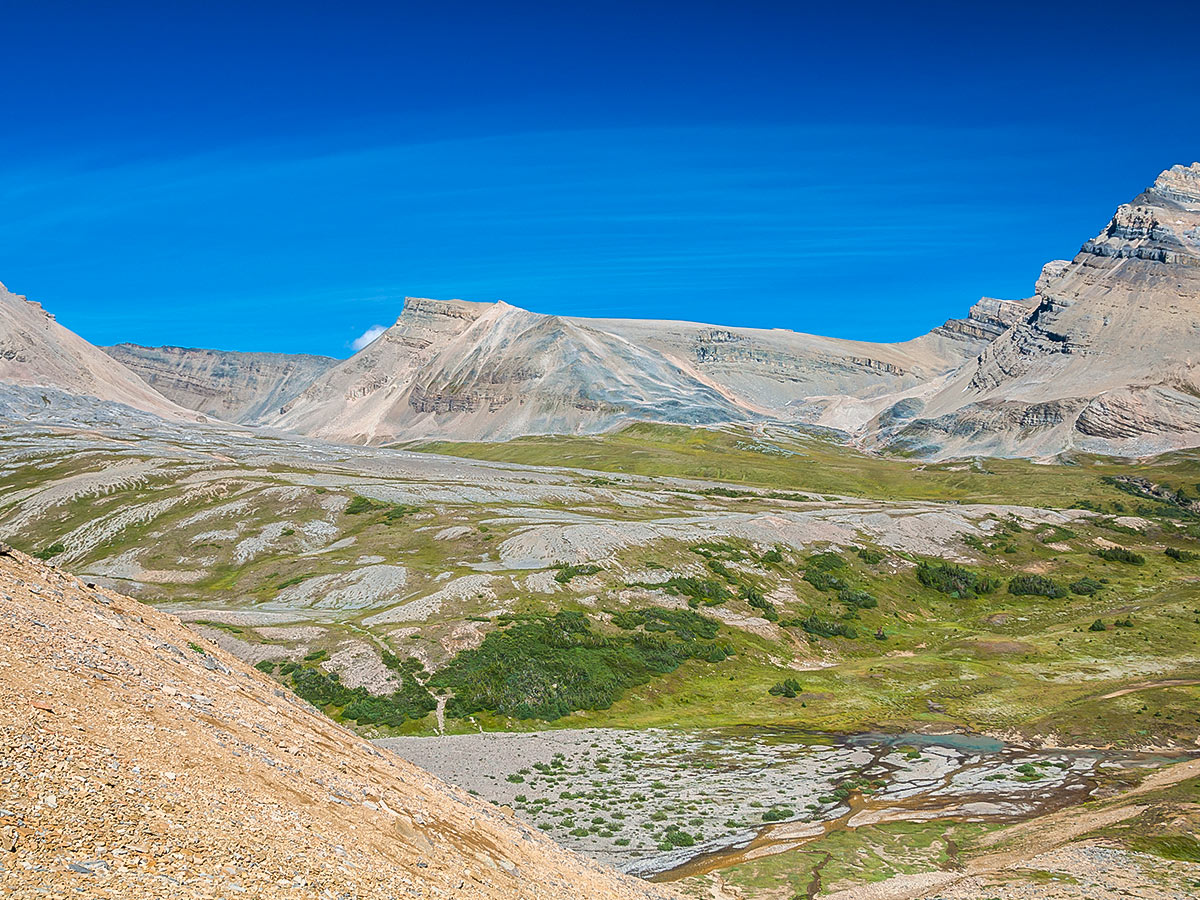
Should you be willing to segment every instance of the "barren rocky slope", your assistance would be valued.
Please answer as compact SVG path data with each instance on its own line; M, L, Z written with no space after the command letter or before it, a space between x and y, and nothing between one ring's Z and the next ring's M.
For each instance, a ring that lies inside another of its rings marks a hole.
M562 849L500 808L480 802L341 728L271 681L182 626L176 618L101 588L97 589L6 548L0 558L0 840L0 893L10 897L75 896L77 891L96 898L289 897L667 898L672 892L627 878Z
M172 402L113 359L60 324L37 303L10 292L0 283L0 383L29 387L57 388L73 395L94 397L103 401L122 404L172 420L199 418L196 414Z
M986 333L947 329L904 344L876 344L804 335L793 332L646 320L595 320L535 314L503 303L489 304L409 298L397 323L369 347L318 378L273 423L285 429L336 440L371 442L436 437L473 440L504 439L523 434L598 432L629 421L645 420L698 425L764 419L797 420L843 428L856 428L887 404L875 398L917 387L954 369L986 343Z
M334 358L302 354L268 353L250 353L164 346L152 347L124 343L102 349L172 401L210 416L234 423L254 423L275 414L320 375L338 362Z
M908 401L879 423L884 441L927 455L985 454L1035 456L1071 449L1138 455L1200 444L1200 163L1165 170L1148 190L1120 208L1099 236L1085 243L1073 261L1049 263L1038 283L1030 314L1007 330L942 388L923 401Z
M578 320L535 314L503 303L487 304L409 298L397 323L367 348L319 378L273 423L283 428L329 439L368 443L436 436L498 440L522 434L601 431L625 421L642 419L699 424L742 420L756 412L657 353Z

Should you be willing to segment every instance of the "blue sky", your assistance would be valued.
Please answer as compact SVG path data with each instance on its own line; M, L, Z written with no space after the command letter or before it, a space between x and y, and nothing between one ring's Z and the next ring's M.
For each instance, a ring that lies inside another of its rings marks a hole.
M43 303L88 340L344 354L366 328L393 322L406 295L507 301L537 311L577 315L682 318L886 340L907 339L964 310L980 295L1027 296L1043 261L1071 255L1163 167L1200 158L1200 103L1193 56L1171 36L1189 32L1195 15L1186 4L1156 3L1153 17L1131 15L1129 6L1057 4L841 4L834 8L799 3L389 4L12 4L0 1L5 59L0 101L0 282Z

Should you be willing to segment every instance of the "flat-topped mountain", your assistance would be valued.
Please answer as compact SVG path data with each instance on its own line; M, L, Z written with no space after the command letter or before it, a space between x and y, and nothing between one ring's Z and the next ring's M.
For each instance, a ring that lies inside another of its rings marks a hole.
M11 897L82 895L113 898L306 897L447 897L625 900L668 900L675 892L628 877L566 850L499 807L481 802L389 752L377 749L266 677L184 627L172 616L0 547L0 640L6 648L0 674L0 744L6 749L0 795L0 894Z
M225 351L164 346L151 348L129 343L124 343L102 349L172 401L218 419L238 423L256 423L277 414L281 408L339 360L328 357L300 354Z
M533 313L504 303L489 304L409 298L398 321L371 345L319 377L271 424L323 438L367 443L435 437L470 440L504 439L523 434L596 432L640 420L699 425L756 420L804 420L841 427L866 421L881 407L875 398L918 386L953 370L984 343L972 334L935 334L902 344L877 344L811 336L783 330L750 329L679 322L572 318Z

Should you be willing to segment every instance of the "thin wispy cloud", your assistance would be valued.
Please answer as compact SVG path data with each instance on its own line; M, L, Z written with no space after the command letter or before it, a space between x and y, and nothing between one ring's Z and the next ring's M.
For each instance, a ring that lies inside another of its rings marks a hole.
M364 134L337 151L302 140L226 147L223 151L104 165L61 159L0 167L0 274L12 288L42 301L93 342L183 343L231 349L345 354L377 337L370 330L350 344L342 337L367 322L394 321L405 295L496 300L547 313L680 318L897 340L913 336L964 310L982 294L1025 296L1045 259L1071 254L1108 209L1065 209L1066 188L1049 189L1070 148L1046 147L1042 158L1015 161L1006 135L981 129L933 127L917 132L877 126L832 134L827 128L763 125L739 129L646 127L524 133L407 144ZM124 302L118 310L95 305L97 285L119 285ZM213 260L221 260L221 278L211 278Z

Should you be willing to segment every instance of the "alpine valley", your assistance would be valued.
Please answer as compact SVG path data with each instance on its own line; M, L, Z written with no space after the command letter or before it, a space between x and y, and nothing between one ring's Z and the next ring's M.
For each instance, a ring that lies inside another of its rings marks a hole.
M1172 900L1200 893L1200 211L1200 163L1167 169L1067 261L1048 262L1027 299L980 299L965 314L904 343L881 344L726 325L542 315L506 304L408 298L394 325L350 358L87 343L35 303L0 288L0 895L19 897L322 897L734 898Z

